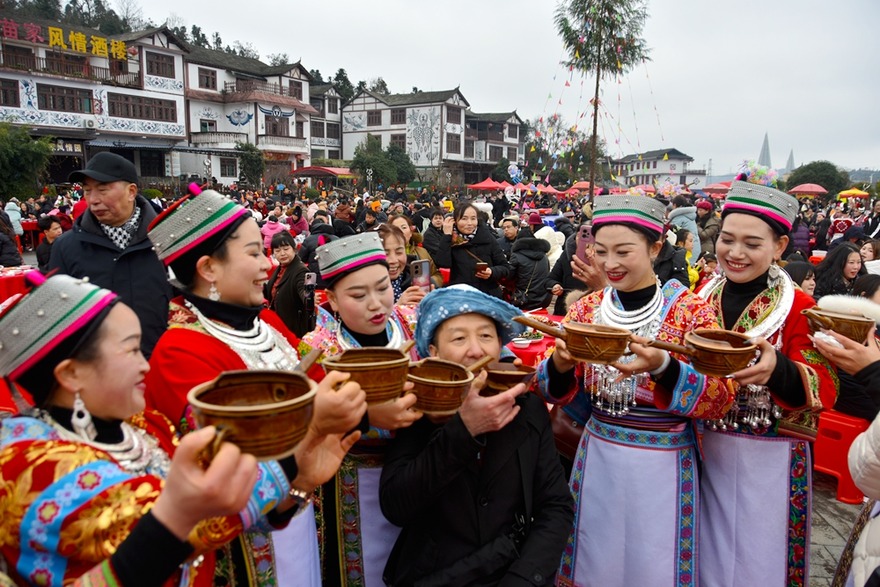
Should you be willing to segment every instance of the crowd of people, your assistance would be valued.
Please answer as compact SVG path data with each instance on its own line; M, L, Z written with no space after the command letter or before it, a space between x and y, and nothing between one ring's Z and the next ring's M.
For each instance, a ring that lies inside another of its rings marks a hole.
M9 202L0 218L0 255L23 213L37 220L44 237L35 247L41 272L29 272L30 294L5 302L0 317L0 374L10 387L0 406L0 573L19 585L184 585L541 586L806 585L809 577L811 441L821 412L832 408L873 422L880 408L877 386L880 352L873 333L861 344L830 332L814 339L802 311L817 305L858 311L880 322L880 276L869 273L880 249L880 202L865 213L796 199L745 171L722 200L678 194L669 201L631 193L551 200L539 194L514 200L502 193L475 200L423 191L413 201L401 187L380 194L332 192L307 200L286 190L269 194L194 189L178 201L148 200L138 193L135 167L122 157L102 152L69 179L83 185L83 203L70 227L51 204ZM540 360L533 382L483 396L486 374L479 372L455 415L421 413L410 382L392 403L368 405L361 386L319 360L306 374L317 384L312 421L292 456L260 463L227 441L208 465L198 456L216 432L196 425L186 394L229 370L291 371L315 348L330 356L365 346L405 349L412 361L433 357L468 367L484 359L522 364L506 346L526 329L513 318L540 308L566 322L620 327L632 333L629 352L611 365L582 362L561 338ZM651 340L681 345L689 333L704 328L736 331L755 341L761 353L749 366L724 378L703 375L685 355L652 347ZM854 450L861 451L854 476L867 489L880 485L876 422ZM880 552L880 541L865 533L858 549ZM875 569L852 567L859 587ZM813 266L814 249L828 254Z

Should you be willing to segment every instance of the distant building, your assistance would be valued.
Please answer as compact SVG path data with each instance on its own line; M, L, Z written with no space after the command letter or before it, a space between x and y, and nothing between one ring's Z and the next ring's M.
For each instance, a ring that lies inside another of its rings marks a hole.
M624 185L630 186L641 185L661 185L668 181L675 184L686 185L694 189L700 189L706 185L707 173L705 169L689 169L688 165L693 162L693 158L673 148L645 152L640 154L628 155L618 160L612 162L612 171Z
M429 181L440 186L460 186L484 179L502 157L514 162L523 160L521 126L523 122L515 112L496 114L480 114L469 111L470 105L459 89L386 95L362 89L343 107L343 159L353 159L357 146L365 142L368 135L379 138L383 148L390 144L396 144L406 151L415 166L422 181Z
M331 83L318 85L312 84L309 90L310 98L310 105L318 112L311 117L310 145L312 158L325 158L338 160L342 158L342 133L341 129L342 113L342 97Z

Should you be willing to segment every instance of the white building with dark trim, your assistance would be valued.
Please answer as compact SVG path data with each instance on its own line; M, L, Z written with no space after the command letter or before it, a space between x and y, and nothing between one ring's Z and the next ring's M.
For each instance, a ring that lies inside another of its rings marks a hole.
M674 184L686 185L693 189L701 189L707 185L707 171L703 169L691 169L689 166L695 159L674 148L649 151L639 154L628 155L611 163L613 172L621 183L628 186L643 185L662 185L668 181Z

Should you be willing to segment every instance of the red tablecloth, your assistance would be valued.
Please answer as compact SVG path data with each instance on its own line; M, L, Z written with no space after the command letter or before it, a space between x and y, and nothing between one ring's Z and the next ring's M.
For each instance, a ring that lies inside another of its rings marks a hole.
M527 348L517 348L511 342L508 347L517 357L521 359L524 365L529 366L536 366L544 359L546 351L550 348L555 347L555 338L546 336L541 340L533 341Z
M21 223L22 229L28 231L37 231L39 230L38 226L38 222L35 220L22 220Z
M24 274L9 276L0 276L0 302L1 302L14 295L19 293L24 294L27 290Z

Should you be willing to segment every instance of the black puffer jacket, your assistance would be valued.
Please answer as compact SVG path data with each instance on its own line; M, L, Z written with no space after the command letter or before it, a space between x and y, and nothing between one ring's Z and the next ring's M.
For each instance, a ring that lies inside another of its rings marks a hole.
M470 285L483 292L500 298L502 293L498 282L511 276L511 268L497 242L494 231L486 224L480 223L473 239L467 243L452 247L452 236L443 234L440 241L440 245L436 255L432 253L434 260L438 267L450 268L450 285L463 283ZM492 273L490 279L481 279L476 277L476 264L480 261L487 263Z
M587 289L586 284L574 278L571 266L571 259L575 255L577 248L577 234L572 234L565 242L562 253L551 270L545 287L551 288L558 284L562 286L564 293L557 297L554 307L553 315L559 316L564 315L566 306L565 299L570 292L577 290L583 290Z
M677 279L684 287L689 287L690 283L688 272L688 266L686 258L687 251L685 249L672 246L669 242L664 239L662 248L658 256L654 262L654 271L660 280L661 284L665 284L672 279Z
M298 337L302 338L311 328L310 315L306 312L304 280L309 268L295 255L282 276L274 297L271 295L281 269L281 266L275 268L269 280L264 286L264 296L269 302L269 308L277 313L287 327Z
M22 258L19 252L17 243L14 239L3 232L0 232L0 265L7 267L16 267L22 265Z
M557 218L554 222L557 231L565 235L566 239L570 237L575 234L576 230L574 226L568 218L562 217L564 218Z
M338 238L332 226L325 223L317 223L310 226L310 234L303 242L298 253L301 260L306 264L308 271L316 274L316 289L324 289L325 284L320 274L318 262L315 259L315 253L317 248L323 243L330 242Z
M534 238L520 238L513 242L510 259L511 277L516 279L516 292L522 292L527 294L522 304L517 304L522 310L532 310L543 306L548 294L546 290L550 268L549 261L546 255L550 250L550 243L546 240Z

